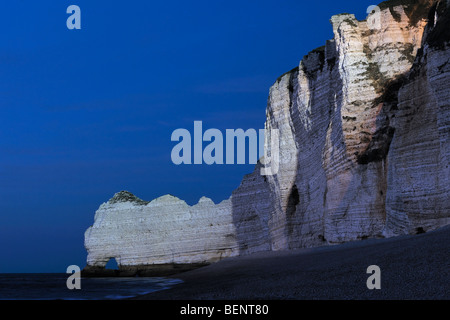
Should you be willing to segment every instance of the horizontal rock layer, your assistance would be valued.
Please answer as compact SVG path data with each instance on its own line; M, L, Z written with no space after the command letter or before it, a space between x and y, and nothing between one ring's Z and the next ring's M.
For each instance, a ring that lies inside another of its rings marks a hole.
M114 257L122 271L127 266L147 266L139 269L150 269L149 265L171 265L186 268L190 264L213 262L222 258L232 256L237 245L231 211L231 200L226 200L216 206L210 199L203 197L195 206L190 206L178 198L168 195L159 198L147 203L125 191L118 193L106 203L102 204L96 213L94 225L88 228L85 234L85 246L88 251L87 263L90 271L94 273L105 266L110 259Z
M367 21L359 21L351 14L334 15L331 20L334 38L302 59L298 67L280 77L270 89L267 108L266 129L278 129L280 135L279 170L276 175L263 176L260 172L262 165L258 164L253 173L246 176L230 198L216 205L204 197L194 207L173 196L164 196L147 203L126 192L119 193L97 210L94 224L85 233L85 244L88 254L86 270L98 273L110 258L115 258L124 274L156 271L152 266L159 265L165 270L182 269L232 256L264 250L282 250L325 245L366 238L425 232L450 223L449 142L450 128L449 1L393 1L382 2L380 15L369 14ZM266 143L269 155L271 137L268 133ZM378 19L380 28L374 28L373 19Z

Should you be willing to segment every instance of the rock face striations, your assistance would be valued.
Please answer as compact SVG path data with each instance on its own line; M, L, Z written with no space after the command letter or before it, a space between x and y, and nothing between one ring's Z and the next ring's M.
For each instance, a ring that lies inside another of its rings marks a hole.
M85 244L88 254L86 274L101 273L108 260L115 257L121 274L173 272L235 255L241 255L263 250L279 250L326 245L371 237L382 237L425 232L450 223L450 148L448 139L450 135L450 1L440 0L394 0L381 3L379 12L369 14L367 21L359 21L351 14L335 15L331 20L335 38L304 56L298 67L280 77L270 89L267 108L266 129L278 129L280 137L279 172L272 176L261 176L259 163L253 173L246 176L230 198L216 205L204 197L194 207L173 196L164 196L147 203L126 192L120 192L97 210L94 224L85 233ZM268 134L266 144L271 138Z
M235 230L230 209L230 200L226 200L216 206L210 199L203 197L195 206L190 206L183 201L171 195L165 195L150 202L146 202L125 191L116 194L106 203L102 204L95 214L94 225L88 228L85 234L85 245L88 251L87 266L83 272L102 275L103 268L111 258L115 258L121 275L149 274L154 275L180 271L189 268L218 260L235 254L232 249L236 247Z

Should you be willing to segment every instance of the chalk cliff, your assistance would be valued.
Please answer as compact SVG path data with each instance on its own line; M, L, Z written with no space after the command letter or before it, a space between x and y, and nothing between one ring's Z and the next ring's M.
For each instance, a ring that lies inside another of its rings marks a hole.
M383 237L428 231L450 223L450 178L449 174L450 98L450 0L394 0L381 3L378 10L368 15L367 20L359 21L351 13L331 17L334 38L304 57L298 67L281 76L270 89L267 108L266 129L278 129L280 134L280 161L278 174L271 176L260 175L261 164L257 165L254 172L245 177L229 199L217 204L204 197L193 207L173 196L164 196L150 202L145 202L126 192L120 192L97 210L93 225L85 233L85 245L88 252L86 273L101 272L109 258L115 257L123 274L154 273L158 266L169 272L219 260L226 257L264 250L279 250L326 245L371 237ZM271 135L266 135L266 147L270 145Z
M85 245L89 253L87 260L87 270L91 273L100 273L110 258L115 258L122 275L134 275L137 271L142 275L146 273L157 274L178 271L208 262L212 262L233 254L232 250L236 245L235 230L232 219L230 200L226 200L216 205L209 198L202 197L196 205L190 206L184 201L170 195L166 195L149 202L143 201L127 191L121 191L106 203L102 204L95 214L94 223L85 233Z

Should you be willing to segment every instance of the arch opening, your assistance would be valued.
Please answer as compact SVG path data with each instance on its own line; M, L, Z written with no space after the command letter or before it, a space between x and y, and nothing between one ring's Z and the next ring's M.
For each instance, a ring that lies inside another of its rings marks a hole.
M105 266L105 269L114 270L118 270L119 268L118 269L118 264L115 258L113 257L111 257L108 261Z

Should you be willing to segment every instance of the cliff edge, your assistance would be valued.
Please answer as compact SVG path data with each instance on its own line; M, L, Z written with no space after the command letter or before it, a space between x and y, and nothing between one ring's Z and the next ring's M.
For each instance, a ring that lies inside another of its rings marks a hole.
M270 89L266 114L266 129L278 129L280 136L280 161L278 174L271 176L260 176L261 163L257 165L254 172L246 176L230 198L217 204L204 197L193 207L173 196L163 196L148 203L127 192L120 192L97 210L93 225L85 232L85 246L88 252L85 274L100 275L109 259L115 258L119 266L118 275L144 274L148 275L173 273L229 257L267 250L284 250L333 244L369 238L421 233L450 224L450 178L449 174L450 98L450 1L442 0L394 0L381 3L379 12L371 12L365 21L359 21L351 13L331 17L334 38L305 56L296 68L278 78Z

